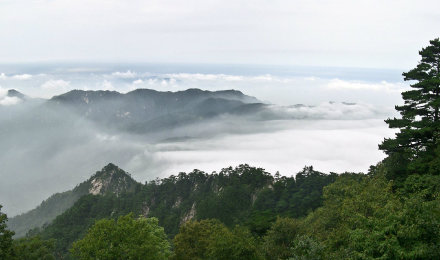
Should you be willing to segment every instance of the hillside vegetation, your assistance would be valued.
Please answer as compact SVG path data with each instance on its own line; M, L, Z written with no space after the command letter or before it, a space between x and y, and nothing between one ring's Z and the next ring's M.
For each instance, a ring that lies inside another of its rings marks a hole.
M170 239L179 232L179 227L184 223L191 220L217 219L232 229L236 225L246 226L255 236L263 235L270 227L277 216L300 217L322 205L322 188L336 179L336 174L327 175L307 167L295 177L287 177L273 176L261 169L245 165L241 165L235 168L230 167L222 170L218 173L209 174L196 170L190 173L183 173L163 179L152 181L145 184L136 186L135 190L126 192L120 194L108 193L96 195L90 194L83 196L69 209L54 219L52 223L41 229L35 229L30 231L29 235L38 234L45 239L55 239L56 250L60 254L66 254L72 243L86 234L88 228L92 226L95 221L104 218L116 218L131 213L135 216L156 217ZM105 166L101 172L112 170L114 165Z
M134 191L136 186L140 184L135 181L125 172L113 164L109 164L100 171L96 172L92 177L77 186L72 190L60 193L56 193L43 202L36 208L30 211L9 219L8 224L9 228L14 231L17 238L25 236L30 229L36 228L40 228L49 224L58 216L74 205L74 204L78 199L87 194L102 194L111 193L117 196L123 193Z

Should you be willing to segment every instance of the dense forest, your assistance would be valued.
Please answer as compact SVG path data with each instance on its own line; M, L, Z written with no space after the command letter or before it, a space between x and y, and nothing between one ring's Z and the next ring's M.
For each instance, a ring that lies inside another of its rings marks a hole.
M396 136L383 141L378 147L387 154L384 160L370 167L368 173L323 174L307 166L294 177L272 175L263 169L244 165L226 168L217 173L209 174L196 170L141 184L133 184L131 189L124 189L120 192L96 192L82 196L70 207L52 221L29 231L25 237L14 240L7 226L6 214L0 214L0 259L264 259L440 259L440 146L439 142L440 126L440 39L435 39L419 52L422 58L417 67L404 74L404 79L410 81L412 89L403 93L404 105L395 107L402 117L385 120L389 127L398 129ZM120 191L120 177L127 183L131 183L123 171L113 164L108 164L101 172L117 172L116 185Z
M124 182L135 188L125 189L123 193L108 192L97 194L88 194L83 196L75 202L73 206L57 217L50 224L28 231L28 237L38 234L42 239L54 239L55 252L59 255L65 256L74 241L84 236L89 228L98 220L104 218L116 218L131 213L135 216L154 217L158 219L158 224L163 227L168 238L172 239L179 231L179 226L189 220L195 220L216 219L230 229L238 225L245 227L256 236L260 236L266 233L278 216L293 217L302 217L314 209L322 205L322 193L323 187L335 181L337 174L326 174L316 171L311 167L306 167L293 178L277 175L273 176L262 169L243 165L234 168L230 167L222 169L219 173L208 174L195 169L192 173L180 173L179 175L135 185L133 181ZM124 171L113 164L109 164L96 174L88 181L79 185L73 191L84 190L85 185L93 189L90 184L96 182L94 177L111 176L113 183L118 183L120 179L127 179L131 178ZM26 217L32 218L36 214L32 214Z

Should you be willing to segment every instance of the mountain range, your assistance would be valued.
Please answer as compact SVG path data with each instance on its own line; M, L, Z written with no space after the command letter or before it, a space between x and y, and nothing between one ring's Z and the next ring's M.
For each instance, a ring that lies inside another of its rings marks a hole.
M91 91L73 90L61 95L51 98L48 102L48 106L62 106L68 108L81 117L86 118L99 125L108 129L121 130L139 134L157 131L168 128L182 126L190 123L194 123L219 116L223 114L239 114L251 112L255 105L262 106L263 104L257 99L253 97L245 95L242 92L234 90L216 91L206 91L198 89L189 89L184 91L170 92L161 92L149 89L138 89L124 94L114 91Z

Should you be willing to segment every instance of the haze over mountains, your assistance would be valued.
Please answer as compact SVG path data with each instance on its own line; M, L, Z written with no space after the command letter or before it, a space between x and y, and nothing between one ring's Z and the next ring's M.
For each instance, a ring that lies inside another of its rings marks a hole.
M73 90L49 99L32 98L16 90L6 91L0 98L4 104L0 105L0 140L3 148L0 152L3 178L7 181L0 183L0 195L4 200L4 210L11 216L33 208L41 201L57 191L72 189L74 184L86 179L89 173L110 162L117 164L131 172L136 179L143 181L198 168L209 172L225 166L249 163L287 175L297 171L307 164L313 164L325 170L349 170L353 164L353 170L367 168L371 161L380 159L381 155L376 149L376 145L382 137L391 134L383 125L384 112L377 107L366 104L328 102L313 106L303 105L280 106L263 102L256 98L235 90L210 91L195 89L171 92L164 92L148 89L137 89L126 93L104 90ZM362 162L355 154L361 151L365 156ZM328 140L324 149L318 139ZM273 151L284 151L275 158ZM345 142L349 148L338 149Z
M50 103L54 103L68 108L80 116L88 119L107 128L126 131L141 134L162 130L165 128L174 128L208 119L224 114L238 114L242 112L246 112L250 113L257 112L255 105L263 105L256 98L245 95L239 91L232 90L211 92L198 89L189 89L185 91L171 92L163 92L147 89L138 89L124 94L114 91L90 91L74 90L50 99Z

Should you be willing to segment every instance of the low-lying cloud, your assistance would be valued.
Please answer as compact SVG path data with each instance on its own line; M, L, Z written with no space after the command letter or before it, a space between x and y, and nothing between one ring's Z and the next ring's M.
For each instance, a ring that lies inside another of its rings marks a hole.
M332 79L327 85L329 89L336 90L344 89L351 90L368 90L386 92L394 92L401 93L402 91L405 87L402 83L392 83L384 81L379 82L375 83L368 83L357 81L346 81L339 79Z
M2 98L0 96L0 105L5 106L15 105L21 102L22 100L20 98L16 97L11 97L7 96Z
M130 79L136 77L137 73L133 72L129 70L125 71L127 72L122 72L116 71L118 72L113 72L111 75L115 77L120 78Z
M0 142L2 146L0 153L0 164L2 168L0 188L0 197L7 213L11 216L32 208L52 194L72 188L108 163L113 162L132 174L135 179L142 182L159 177L163 177L183 171L190 171L195 168L209 172L226 167L245 163L265 168L272 172L279 171L284 175L294 174L306 165L313 165L321 171L366 171L368 166L379 161L384 156L377 148L377 144L386 136L390 136L393 132L388 129L372 105L326 103L316 106L277 107L277 113L286 115L276 120L262 117L243 117L235 115L227 115L193 124L162 131L158 134L133 135L126 132L109 131L64 109L50 110L41 110L38 104L22 102L16 110L0 110Z
M270 108L283 118L288 119L309 119L332 120L354 120L378 118L383 118L395 112L386 107L374 106L370 104L360 103L349 103L345 102L341 103L337 102L325 102L315 106L302 105L286 106L271 106Z
M304 76L284 76L268 74L189 73L154 73L146 71L128 69L108 70L97 67L89 68L76 67L70 70L49 70L43 74L39 72L0 73L0 144L0 163L1 167L0 198L6 212L12 216L34 207L53 193L71 189L111 161L131 173L140 182L198 168L208 172L232 165L247 163L286 175L294 174L306 165L312 165L322 171L366 171L369 165L377 163L384 155L376 148L384 137L393 135L393 131L388 129L383 119L394 115L393 107L401 101L400 92L408 87L400 82L349 79L336 77ZM155 134L138 135L105 129L66 110L55 111L39 109L40 103L45 101L29 102L7 96L7 89L14 88L30 96L48 98L74 89L91 90L105 89L126 92L139 88L147 88L162 91L178 91L193 88L208 90L237 89L247 95L254 96L267 104L267 109L246 116L234 115L223 115L211 120L169 129ZM13 75L31 74L30 80L19 80Z
M393 132L387 129L383 121L375 119L362 121L356 120L326 120L322 121L306 120L276 122L281 125L275 126L280 130L258 133L225 135L211 140L191 140L183 142L174 142L158 144L156 156L167 162L168 167L164 172L163 176L181 171L189 171L195 168L211 172L229 165L237 165L245 162L255 166L263 167L273 173L277 171L284 175L293 175L306 165L313 165L319 170L328 172L361 171L365 172L369 166L381 160L384 155L377 148L377 144L381 142L385 136L391 136Z
M4 73L0 73L0 79L3 80L7 79L20 80L27 80L32 79L32 75L28 74L19 74L11 75L9 76Z
M8 90L4 89L0 87L0 106L9 106L18 104L19 103L23 101L20 98L16 97L11 97L6 94L8 94Z
M12 76L13 79L22 80L28 80L32 78L32 75L28 74L20 74Z
M70 83L69 81L59 80L49 80L45 82L41 85L41 87L42 89L49 90L59 91L60 89L63 91L64 91L69 87Z

